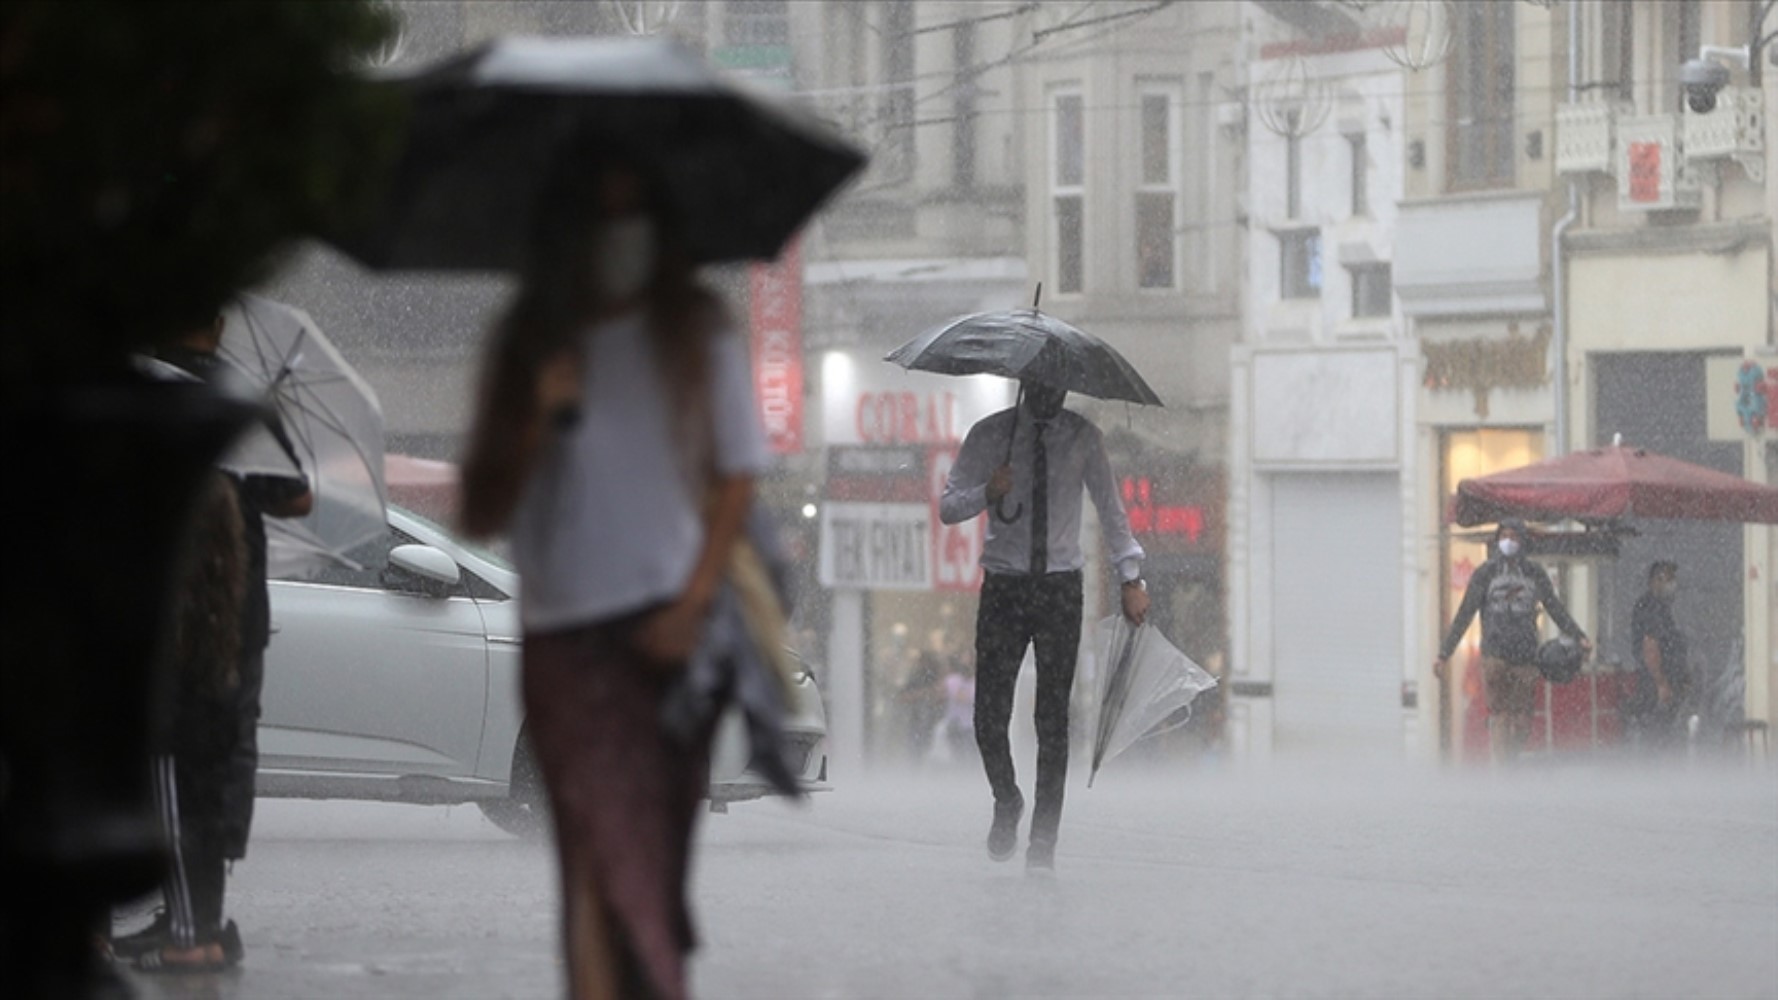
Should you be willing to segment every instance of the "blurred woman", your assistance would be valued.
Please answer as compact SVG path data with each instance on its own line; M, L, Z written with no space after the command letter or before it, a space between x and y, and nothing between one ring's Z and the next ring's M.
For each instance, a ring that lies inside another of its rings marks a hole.
M707 783L709 731L688 744L667 736L659 723L662 696L693 651L751 504L754 478L770 460L753 401L745 344L731 331L716 296L698 284L675 244L675 230L637 169L594 153L547 185L523 284L490 343L463 479L462 526L473 537L508 532L521 578L526 725L553 808L564 899L564 941L572 996L685 996L684 958L695 944L685 886L694 824Z

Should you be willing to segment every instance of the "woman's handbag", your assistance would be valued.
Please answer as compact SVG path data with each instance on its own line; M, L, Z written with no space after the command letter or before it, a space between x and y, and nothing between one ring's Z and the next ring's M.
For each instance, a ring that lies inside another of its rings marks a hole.
M799 669L785 639L788 629L789 598L788 589L788 566L778 549L769 518L760 511L750 515L747 535L738 541L730 560L728 583L733 589L747 633L761 658L768 664L786 699L790 696L793 679ZM754 538L762 534L767 544L762 547Z
M784 727L794 663L782 640L789 605L788 572L770 516L756 507L750 514L744 539L737 544L728 575L715 598L702 642L665 696L661 717L663 728L675 738L689 744L710 731L723 710L732 702L741 713L750 743L750 767L785 797L801 798L805 793L793 762Z

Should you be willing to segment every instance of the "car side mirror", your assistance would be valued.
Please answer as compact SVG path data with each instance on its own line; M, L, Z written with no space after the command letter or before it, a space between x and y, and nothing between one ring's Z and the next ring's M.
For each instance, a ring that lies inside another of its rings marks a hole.
M444 591L457 585L461 578L460 570L454 559L444 552L431 546L418 544L396 546L389 554L389 566L422 582L427 592Z

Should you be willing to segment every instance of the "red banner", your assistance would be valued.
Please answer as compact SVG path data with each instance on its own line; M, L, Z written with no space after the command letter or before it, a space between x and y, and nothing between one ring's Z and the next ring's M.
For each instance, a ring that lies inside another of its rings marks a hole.
M1655 203L1660 201L1662 173L1662 145L1657 142L1631 142L1628 148L1629 181L1628 188L1630 201L1640 203Z
M770 446L775 454L801 453L804 446L804 412L802 326L802 267L799 243L793 242L774 263L753 265L750 272L751 338L755 393Z

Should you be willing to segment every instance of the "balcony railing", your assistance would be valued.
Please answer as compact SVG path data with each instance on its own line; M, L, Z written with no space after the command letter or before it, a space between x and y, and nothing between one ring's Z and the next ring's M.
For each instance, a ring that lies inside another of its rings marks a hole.
M1594 101L1562 105L1557 110L1555 161L1558 172L1567 175L1605 174L1618 179L1621 210L1692 208L1700 204L1702 186L1720 181L1719 167L1726 161L1737 163L1751 181L1764 180L1764 95L1755 88L1729 87L1719 93L1713 111L1637 115L1629 104Z

